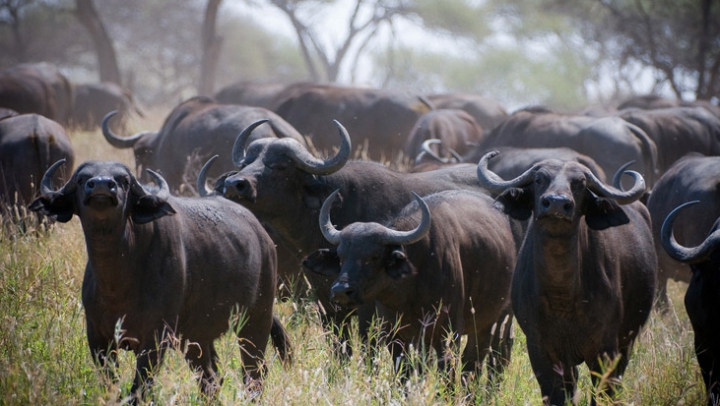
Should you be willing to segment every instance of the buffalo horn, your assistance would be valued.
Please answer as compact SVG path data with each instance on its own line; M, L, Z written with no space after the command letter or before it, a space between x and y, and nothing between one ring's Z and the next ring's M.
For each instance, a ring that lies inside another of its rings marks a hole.
M340 244L340 232L332 224L330 217L330 210L335 199L340 190L337 189L329 195L322 205L319 217L319 224L323 235L327 241L335 245Z
M622 190L622 187L621 182L622 176L627 168L636 162L635 160L631 160L625 164L620 167L615 173L613 177L612 184L616 189Z
M680 245L673 236L673 225L676 218L680 211L685 207L699 203L697 200L682 204L669 213L662 225L660 237L662 246L670 257L677 261L685 263L697 263L702 261L709 257L720 242L720 230L717 230L707 237L699 246L692 248L688 248Z
M201 170L198 175L197 184L196 184L198 192L201 197L206 197L211 195L212 191L207 188L206 182L207 172L212 164L219 156L215 155L209 159L203 166Z
M341 144L340 149L337 154L333 157L323 161L314 157L304 148L297 142L287 144L292 146L289 156L295 162L299 169L315 175L327 175L335 172L342 168L350 157L351 149L351 143L349 135L346 129L336 120L332 120L338 128L341 139Z
M635 179L635 183L631 189L627 191L624 191L611 186L606 185L594 175L591 171L587 170L585 173L589 189L600 196L614 199L618 204L629 204L641 198L645 192L646 187L645 182L641 174L631 170L622 172L631 176Z
M390 244L401 245L412 244L423 238L429 230L431 223L431 218L429 209L427 205L420 196L413 192L414 197L417 201L422 212L422 216L420 224L415 229L407 231L400 231L387 228L382 241L386 244Z
M158 173L150 169L145 170L153 177L159 188L159 189L156 195L163 198L166 198L170 196L170 190L168 185L165 179Z
M442 163L447 163L447 159L444 159L437 155L429 146L435 144L440 144L442 140L436 139L428 139L421 144L421 152L416 159L416 163L418 162L422 155L420 154L424 153L428 155L434 159Z
M517 177L509 181L505 181L487 167L489 160L499 154L499 151L495 150L487 153L481 158L478 164L477 173L481 186L493 193L499 194L510 188L522 187L531 182L533 178L533 174L534 166L530 168Z
M253 130L262 124L269 121L269 119L262 119L257 121L256 121L245 128L241 132L237 137L233 146L232 155L232 159L235 166L240 167L242 166L242 162L245 156L244 151L246 142Z
M103 118L101 126L103 134L106 139L113 147L122 149L127 148L132 148L137 141L141 138L147 134L147 132L141 132L129 137L121 137L113 133L110 129L108 123L111 118L119 112L115 111L112 111Z
M58 167L59 167L65 163L67 159L62 158L49 167L46 171L42 179L41 184L41 191L42 195L46 196L54 193L53 186L52 182L54 174Z

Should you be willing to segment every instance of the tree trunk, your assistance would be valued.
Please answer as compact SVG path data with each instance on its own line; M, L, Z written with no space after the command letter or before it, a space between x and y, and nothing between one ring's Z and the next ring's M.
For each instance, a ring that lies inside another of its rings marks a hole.
M197 90L199 95L211 95L214 90L217 68L219 61L220 53L222 42L222 38L216 35L216 23L218 10L222 0L208 0L202 27L201 51L202 53L200 76Z
M88 31L95 47L98 59L100 81L108 81L121 85L121 78L115 51L111 40L95 8L92 0L76 0L76 6L75 15Z

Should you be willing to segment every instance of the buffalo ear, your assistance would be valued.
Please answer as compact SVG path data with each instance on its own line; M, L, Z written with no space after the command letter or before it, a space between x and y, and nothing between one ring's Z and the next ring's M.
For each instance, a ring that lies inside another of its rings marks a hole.
M629 223L629 219L620 205L619 206L615 200L593 196L589 200L585 214L585 220L587 224L591 229L600 230Z
M385 267L387 274L394 279L399 279L404 277L416 275L417 274L417 270L413 264L408 259L402 247L399 246L391 250L387 263Z
M310 180L303 185L303 193L302 200L306 208L310 210L320 210L325 200L334 190L329 186L319 181L313 175ZM342 203L342 195L341 192L333 203L333 207Z
M497 202L501 203L503 211L509 216L517 220L524 221L530 218L532 214L533 202L532 193L525 189L515 188L511 188L506 190L500 195L496 199Z
M165 200L155 195L146 195L138 198L131 210L131 216L134 223L139 224L144 224L168 215L172 215L176 213L175 209Z
M50 217L55 217L56 221L64 223L70 221L75 213L75 206L71 197L62 193L55 192L50 194L41 196L35 199L28 207L31 211L39 212L44 215Z
M340 259L335 251L328 249L319 249L305 258L302 262L303 267L315 273L330 277L336 277L340 272Z

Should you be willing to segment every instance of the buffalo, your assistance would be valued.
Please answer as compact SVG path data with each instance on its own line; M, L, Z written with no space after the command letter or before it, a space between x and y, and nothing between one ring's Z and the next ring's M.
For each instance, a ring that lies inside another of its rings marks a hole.
M653 94L643 95L633 96L623 101L617 106L617 110L636 109L642 109L646 110L672 108L677 107L698 107L703 108L717 117L720 118L720 107L717 105L712 103L708 100L701 100L687 101L679 99L668 98Z
M64 128L60 124L41 115L35 114L21 114L0 120L0 196L3 208L0 212L6 215L9 207L16 205L24 207L35 198L39 190L40 181L47 168L53 163L61 159L65 159L69 167L73 167L75 156L70 139ZM68 178L69 173L57 173L54 180L58 182L65 182Z
M273 111L276 106L276 99L288 85L281 83L262 83L250 81L239 81L226 86L221 89L213 96L218 102L228 104L233 104L262 107Z
M654 243L658 258L658 308L663 311L668 310L668 300L666 286L669 279L690 283L691 275L689 264L677 261L669 256L660 243L661 226L668 215L674 208L690 200L698 200L702 203L686 209L678 215L678 223L675 228L675 235L679 243L686 246L697 246L710 231L713 223L720 215L720 194L718 194L720 166L720 157L708 157L697 154L689 154L676 162L664 173L653 187L646 205L652 218Z
M111 82L99 82L101 83L75 84L74 99L72 117L72 126L78 129L88 131L94 130L100 125L103 118L109 111L118 111L122 119L126 119L131 112L143 117L145 116L138 106L130 90ZM116 131L124 129L124 122L112 128Z
M481 142L483 135L483 129L475 122L474 118L463 110L455 109L438 109L424 114L419 118L408 137L404 150L407 157L417 157L421 152L426 151L426 146L422 145L427 141L434 139L439 141L437 151L432 154L444 161L466 153L470 149ZM416 159L415 164L423 162ZM434 158L431 154L430 159Z
M330 294L332 301L343 306L358 306L369 300L375 301L389 326L403 326L391 332L394 342L399 345L390 348L403 351L393 354L396 360L413 345L417 348L436 351L441 370L449 367L447 346L460 349L460 335L468 335L462 358L462 367L465 372L478 372L489 350L497 351L502 328L510 328L510 285L516 258L516 247L508 217L493 206L493 199L483 194L457 190L432 194L407 205L397 216L384 224L373 222L355 222L337 231L331 220L330 211L339 191L332 193L322 206L319 218L320 227L324 237L337 248L336 252L322 249L310 255L302 264L310 270L335 278ZM489 366L502 370L509 360L510 347L500 358L493 351L488 368L490 377L495 371Z
M695 353L701 370L707 393L707 406L717 406L720 402L720 249L720 221L715 221L706 237L696 246L689 248L679 244L673 236L673 226L681 210L699 202L695 200L679 206L669 213L662 226L660 239L663 247L669 256L675 260L690 265L692 272L692 276L684 298L685 306L693 328Z
M309 136L314 146L321 151L329 150L335 146L336 141L331 135L334 131L330 120L335 119L346 125L356 150L362 150L369 159L376 160L394 157L403 150L408 136L420 116L431 109L420 97L405 93L386 90L325 85L306 83L299 83L288 87L277 95L277 104L274 111L298 130L301 134Z
M61 73L55 65L45 62L40 63L30 63L22 64L0 71L0 107L10 108L20 113L34 113L42 115L63 125L69 124L71 118L74 88L70 81Z
M167 184L161 176L150 170L159 186L156 192L141 185L125 165L115 162L88 161L80 165L60 190L52 189L51 175L64 161L59 161L49 168L42 181L42 194L30 205L31 209L68 223L75 214L79 217L85 237L88 258L82 289L82 301L85 312L88 345L94 360L112 380L118 349L132 350L136 357L136 372L131 392L135 399L142 398L154 378L150 375L174 340L182 339L186 359L192 369L201 372L199 383L203 393L211 397L220 384L216 363L218 355L212 342L229 329L231 315L235 312L246 322L236 333L240 340L245 381L251 391L260 391L264 372L263 359L269 336L283 361L289 360L289 339L280 321L272 315L276 278L276 255L273 242L250 212L221 198L184 198L171 196ZM122 337L116 337L119 327Z
M645 192L645 184L641 175L633 171L626 172L635 178L635 184L626 192L604 184L585 167L575 162L550 159L538 163L514 179L505 181L488 169L488 161L498 153L494 151L485 155L478 164L478 177L482 185L499 195L497 199L508 215L519 220L531 220L518 255L513 277L511 294L513 311L526 337L528 354L545 404L564 405L568 397L574 400L579 364L584 362L591 372L593 384L598 386L600 376L607 376L609 388L602 387L597 389L614 397L614 380L620 378L627 367L632 346L651 311L655 290L657 258L653 248L649 212L638 200Z
M651 186L654 182L658 165L658 156L657 147L650 137L640 128L617 117L612 116L599 118L586 116L560 114L542 109L524 109L516 112L486 136L479 149L483 151L489 151L501 146L529 148L554 148L563 147L570 148L592 158L608 174L614 174L627 162L634 161L638 170Z
M508 116L507 111L495 100L491 98L474 94L462 93L443 93L427 95L426 98L433 107L439 109L460 109L465 111L470 114L486 133L490 131L502 123Z
M445 190L467 189L484 192L477 182L474 165L465 165L428 172L411 174L394 171L376 162L349 160L351 149L350 137L346 129L336 121L341 147L335 155L326 159L318 159L296 140L288 138L280 139L264 138L245 144L253 131L265 121L258 121L239 134L233 150L233 160L238 169L224 174L217 180L214 192L249 208L268 229L278 245L291 249L295 261L288 261L289 268L279 273L288 277L299 274L302 258L321 248L334 248L323 237L316 224L322 203L335 189L341 189L335 203L336 210L343 210L333 217L340 228L355 221L387 221L410 202L411 190L422 196ZM306 272L326 313L322 315L325 326L333 329L343 325L348 313L342 309L335 310L328 296L332 279ZM369 305L360 308L359 313L372 310ZM205 188L205 181L201 179L199 189ZM361 322L361 335L367 326ZM343 338L348 329L342 329Z
M192 188L195 184L197 170L209 157L220 153L220 169L208 175L214 177L231 168L232 164L226 151L230 151L237 136L247 125L261 118L270 118L270 125L253 134L253 138L270 137L277 138L290 137L304 144L304 138L290 125L271 111L258 107L221 104L210 98L199 96L184 101L173 109L158 132L141 132L126 138L115 135L109 127L110 114L103 121L103 133L107 141L116 148L133 148L138 174L145 167L160 172L166 179L171 188L189 194L193 194Z

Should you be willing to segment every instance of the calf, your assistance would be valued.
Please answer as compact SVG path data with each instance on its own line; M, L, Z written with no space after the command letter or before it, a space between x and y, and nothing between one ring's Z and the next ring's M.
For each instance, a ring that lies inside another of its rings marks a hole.
M488 168L488 160L498 153L494 151L483 156L478 165L478 175L481 184L499 195L497 199L509 215L519 220L531 218L524 241L519 252L512 284L512 301L514 313L527 338L527 349L545 404L564 405L568 395L573 396L576 389L577 365L584 362L590 368L593 384L598 385L599 377L607 375L610 379L609 395L614 395L613 380L621 377L628 363L632 345L651 310L655 291L657 258L653 247L648 210L637 200L645 193L645 184L640 174L633 171L626 172L635 178L635 185L626 192L603 184L587 167L573 161L546 160L538 163L511 181L504 181ZM613 368L609 361L617 359L617 364L610 372L602 368Z
M685 297L685 306L695 334L695 352L703 377L708 397L707 406L720 406L720 221L716 220L710 231L702 242L694 248L687 248L679 244L675 239L673 233L673 226L677 217L681 210L690 205L699 203L699 201L693 201L684 204L671 211L662 225L660 238L663 247L670 257L680 262L690 264L692 275Z
M86 315L88 344L95 361L110 374L109 363L117 364L117 348L132 350L136 356L136 373L131 391L135 398L142 397L152 378L149 374L160 362L173 337L181 338L187 342L185 357L191 368L201 371L200 383L203 394L212 395L220 384L217 374L217 354L213 341L228 330L230 313L239 310L247 322L238 334L241 344L244 377L249 388L256 391L261 388L264 351L270 335L282 359L288 359L289 341L283 327L273 315L273 304L276 279L276 254L272 241L250 212L221 198L178 198L171 196L166 181L150 170L161 189L155 194L142 187L126 166L120 163L90 161L80 165L66 184L57 192L50 187L52 174L63 161L59 161L49 168L42 182L42 194L29 207L66 223L77 214L83 227L88 257L82 289L82 300ZM122 322L122 338L116 337L117 325Z
M393 335L406 351L411 343L417 348L435 349L442 369L445 364L445 345L448 334L453 334L453 344L459 348L461 335L467 335L468 339L462 358L464 371L478 371L494 340L496 352L501 335L500 328L510 328L510 284L516 257L516 249L508 217L493 206L493 200L488 196L468 191L448 191L429 195L423 199L415 195L417 202L410 203L395 218L383 225L373 222L351 223L338 232L330 221L330 210L340 190L331 194L322 206L319 221L323 236L337 247L337 251L318 250L304 261L304 266L313 271L335 278L330 295L335 303L345 306L356 306L373 299L391 327L402 325ZM510 356L509 347L500 360L493 356L492 366L502 370Z

